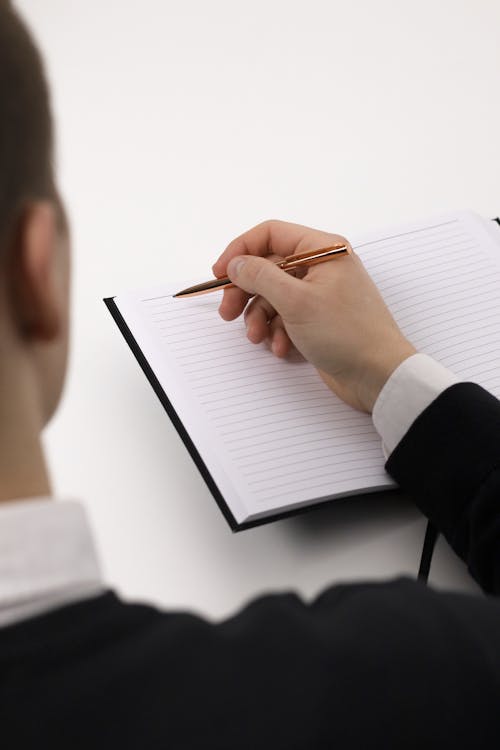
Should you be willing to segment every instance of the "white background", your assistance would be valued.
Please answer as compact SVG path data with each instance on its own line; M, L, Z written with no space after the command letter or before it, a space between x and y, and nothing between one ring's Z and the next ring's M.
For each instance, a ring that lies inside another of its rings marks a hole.
M211 264L234 236L265 218L281 218L348 235L454 208L470 208L488 217L500 213L500 44L500 3L496 0L349 0L251 0L23 0L18 2L43 48L52 87L58 139L58 173L73 225L73 342L67 386L61 408L45 435L55 489L60 496L83 498L89 510L107 580L126 596L221 617L261 591L294 587L308 597L332 581L416 573L425 522L407 499L376 497L342 502L336 507L232 535L184 447L102 303L101 298L158 281L209 276ZM440 541L430 579L438 585L474 589L463 566Z

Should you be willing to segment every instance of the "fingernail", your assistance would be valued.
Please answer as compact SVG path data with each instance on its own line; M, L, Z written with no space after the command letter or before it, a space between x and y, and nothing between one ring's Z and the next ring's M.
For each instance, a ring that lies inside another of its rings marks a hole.
M242 268L246 262L244 258L239 257L232 259L229 263L227 269L227 274L232 278L237 278Z
M278 355L278 342L275 340L273 340L271 345L272 351L275 355Z

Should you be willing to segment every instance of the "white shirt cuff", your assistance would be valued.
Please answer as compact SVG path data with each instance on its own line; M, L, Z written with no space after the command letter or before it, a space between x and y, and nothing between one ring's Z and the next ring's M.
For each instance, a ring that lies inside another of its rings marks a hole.
M415 420L446 388L460 381L453 373L426 354L418 353L404 360L392 374L383 387L375 403L372 414L373 423L383 442L383 451L386 459L404 436Z

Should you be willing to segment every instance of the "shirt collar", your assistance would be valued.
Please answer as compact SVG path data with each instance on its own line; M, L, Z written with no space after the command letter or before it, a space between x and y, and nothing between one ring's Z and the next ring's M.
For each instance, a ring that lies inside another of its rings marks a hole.
M0 502L0 627L100 593L104 590L96 552L85 511L79 503L72 501L59 501L49 498L33 498L10 502Z

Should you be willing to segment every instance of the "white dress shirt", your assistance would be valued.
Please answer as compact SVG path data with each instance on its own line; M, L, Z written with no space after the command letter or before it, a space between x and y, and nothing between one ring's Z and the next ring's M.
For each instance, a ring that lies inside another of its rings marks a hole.
M375 403L372 414L373 423L382 440L384 453L386 460L416 419L437 397L443 390L460 381L453 373L426 354L418 353L403 361L386 382Z
M97 595L104 590L95 549L86 514L82 505L73 501L59 501L49 498L35 498L0 503L0 626L7 625L42 613L66 604Z
M67 604L97 595L105 590L89 525L83 506L73 501L58 501L48 498L35 498L17 501L0 503L0 626L5 626L43 613ZM454 375L427 355L415 354L403 362L394 372L384 386L374 406L373 415L374 424L383 441L383 450L387 458L421 412L446 388L459 381Z

